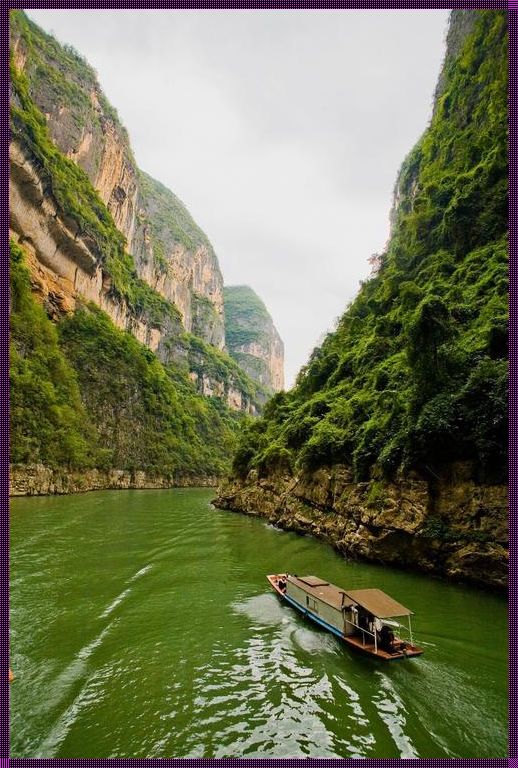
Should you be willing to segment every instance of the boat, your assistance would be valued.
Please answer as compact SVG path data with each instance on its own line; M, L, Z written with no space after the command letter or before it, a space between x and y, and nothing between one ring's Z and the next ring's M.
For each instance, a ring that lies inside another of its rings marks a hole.
M309 618L338 637L348 646L369 656L386 661L416 657L425 652L413 642L411 619L412 611L402 605L381 590L373 588L345 590L315 576L297 576L286 573L267 576L268 581L280 598ZM406 627L396 620L405 616L408 623ZM395 633L403 632L408 635L408 639L404 639Z

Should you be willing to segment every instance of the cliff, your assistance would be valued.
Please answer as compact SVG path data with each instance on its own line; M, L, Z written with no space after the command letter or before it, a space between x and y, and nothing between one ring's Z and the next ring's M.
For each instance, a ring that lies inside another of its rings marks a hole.
M500 589L507 588L508 572L507 490L504 484L480 484L474 481L470 465L452 464L431 482L418 473L410 473L392 480L373 480L363 483L356 482L349 466L336 464L310 473L291 474L276 468L262 477L253 469L244 480L227 481L218 493L217 506L266 518L272 525L303 534L309 534L326 541L345 557L357 558L415 569Z
M225 326L226 345L231 356L249 376L270 391L275 392L284 389L284 345L263 302L249 286L226 286L224 290Z
M507 15L501 11L452 11L447 50L430 125L402 165L395 188L391 236L376 273L367 280L331 335L314 351L291 392L274 395L265 408L263 418L245 430L233 463L233 475L220 491L218 503L227 508L264 515L283 526L311 532L332 541L343 553L418 568L501 588L507 581L507 507L506 502L507 420Z
M11 343L10 352L12 493L61 493L98 488L147 487L215 483L228 469L242 415L257 413L267 399L267 390L252 379L225 351L223 281L213 246L175 194L137 168L126 131L98 85L95 73L74 49L59 44L19 11L10 12L10 86L11 90L10 199Z
M202 394L217 394L229 407L255 413L267 396L225 353L223 278L214 249L180 200L161 184L141 171L136 165L127 134L101 90L94 72L75 50L57 43L19 11L10 13L11 71L11 110L10 187L11 235L25 248L36 291L55 320L89 300L105 311L118 328L128 331L155 353L163 363L193 364L191 379Z
M204 397L190 379L188 366L172 362L164 364L133 335L116 327L107 315L94 304L82 305L52 322L34 290L36 279L27 252L12 241L11 248L10 428L11 488L12 493L58 493L106 487L166 487L185 484L211 484L228 469L229 457L236 446L236 432L243 413L228 408L223 399Z

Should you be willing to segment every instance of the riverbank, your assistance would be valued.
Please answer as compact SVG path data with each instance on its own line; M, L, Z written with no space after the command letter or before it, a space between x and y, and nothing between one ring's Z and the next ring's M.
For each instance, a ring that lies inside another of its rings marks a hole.
M311 475L290 476L279 473L261 479L255 470L244 480L231 480L223 484L214 503L218 507L265 518L270 523L283 529L312 535L329 543L344 556L408 568L502 590L508 587L507 487L503 485L479 485L471 477L469 466L458 464L430 480L413 475L391 483L374 480L367 483L353 482L350 470L342 465L320 470Z
M176 474L171 477L155 476L139 470L106 469L72 470L62 467L54 468L39 464L33 465L10 465L10 496L31 496L62 495L101 490L148 489L165 489L179 487L217 487L220 478L213 476L201 477Z

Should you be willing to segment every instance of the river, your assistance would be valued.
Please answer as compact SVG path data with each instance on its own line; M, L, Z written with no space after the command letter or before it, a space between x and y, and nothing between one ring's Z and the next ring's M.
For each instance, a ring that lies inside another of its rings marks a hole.
M263 521L212 508L210 489L178 489L167 491L110 491L63 497L15 498L11 505L11 664L16 678L11 687L11 757L30 758L134 758L329 757L382 758L505 757L507 753L507 606L503 597L417 574L342 559L323 542L274 529ZM285 571L319 575L345 588L379 587L415 611L414 632L425 653L421 658L384 664L358 655L278 601L264 578L267 573Z

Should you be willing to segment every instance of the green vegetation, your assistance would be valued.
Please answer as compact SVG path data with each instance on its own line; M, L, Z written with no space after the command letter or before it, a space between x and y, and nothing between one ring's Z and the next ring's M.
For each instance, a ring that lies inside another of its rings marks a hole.
M228 463L236 444L236 433L241 415L230 411L218 398L208 398L197 394L185 371L178 366L163 366L154 354L129 334L118 330L104 313L92 305L80 309L54 325L31 294L29 273L23 263L23 252L14 242L11 246L12 313L11 318L11 461L18 463L42 462L47 465L79 468L111 466L122 469L137 469L165 476L181 473L196 476L221 475L230 468Z
M250 345L254 344L259 346L267 357L272 344L273 337L276 332L271 318L263 302L252 289L243 285L224 288L225 322L225 334L227 346L230 354L252 379L266 385L270 384L271 376L268 360L249 354Z
M194 251L201 246L205 246L209 253L213 253L212 246L203 231L197 225L184 205L173 192L144 172L139 171L139 190L140 194L139 207L144 210L148 221L151 236L156 254L163 255L171 250L175 244L183 245L188 251Z
M84 403L96 423L101 446L113 447L113 463L117 468L136 469L167 476L177 473L196 475L222 475L235 445L235 430L239 416L230 413L220 401L198 395L186 375L174 366L164 367L151 351L136 341L134 337L115 328L107 316L91 305L66 319L60 325L61 343L77 374Z
M243 476L253 467L264 473L278 466L311 471L320 466L340 462L352 466L357 480L386 476L414 468L424 473L456 460L470 461L480 482L506 478L507 414L507 46L506 12L478 11L476 23L457 56L446 61L442 92L429 128L403 164L398 181L398 200L391 239L377 273L364 283L356 299L341 318L337 328L311 356L291 392L277 394L267 403L263 418L245 428L234 462L234 473Z
M95 190L85 172L77 165L62 154L51 141L45 119L29 96L27 79L24 74L18 73L11 60L11 83L15 98L11 106L11 134L20 142L35 164L42 179L66 218L67 222L75 222L79 233L98 255L103 268L112 278L112 292L125 300L133 311L146 317L150 324L158 326L167 318L180 321L179 311L138 277L132 257L125 250L124 237L117 229L111 215Z
M60 347L57 329L47 316L42 306L35 302L31 292L30 274L23 262L23 250L12 241L10 247L11 314L10 327L10 374L11 462L16 463L43 463L49 466L87 467L104 465L111 458L110 453L99 449L95 428L82 402L76 374Z

